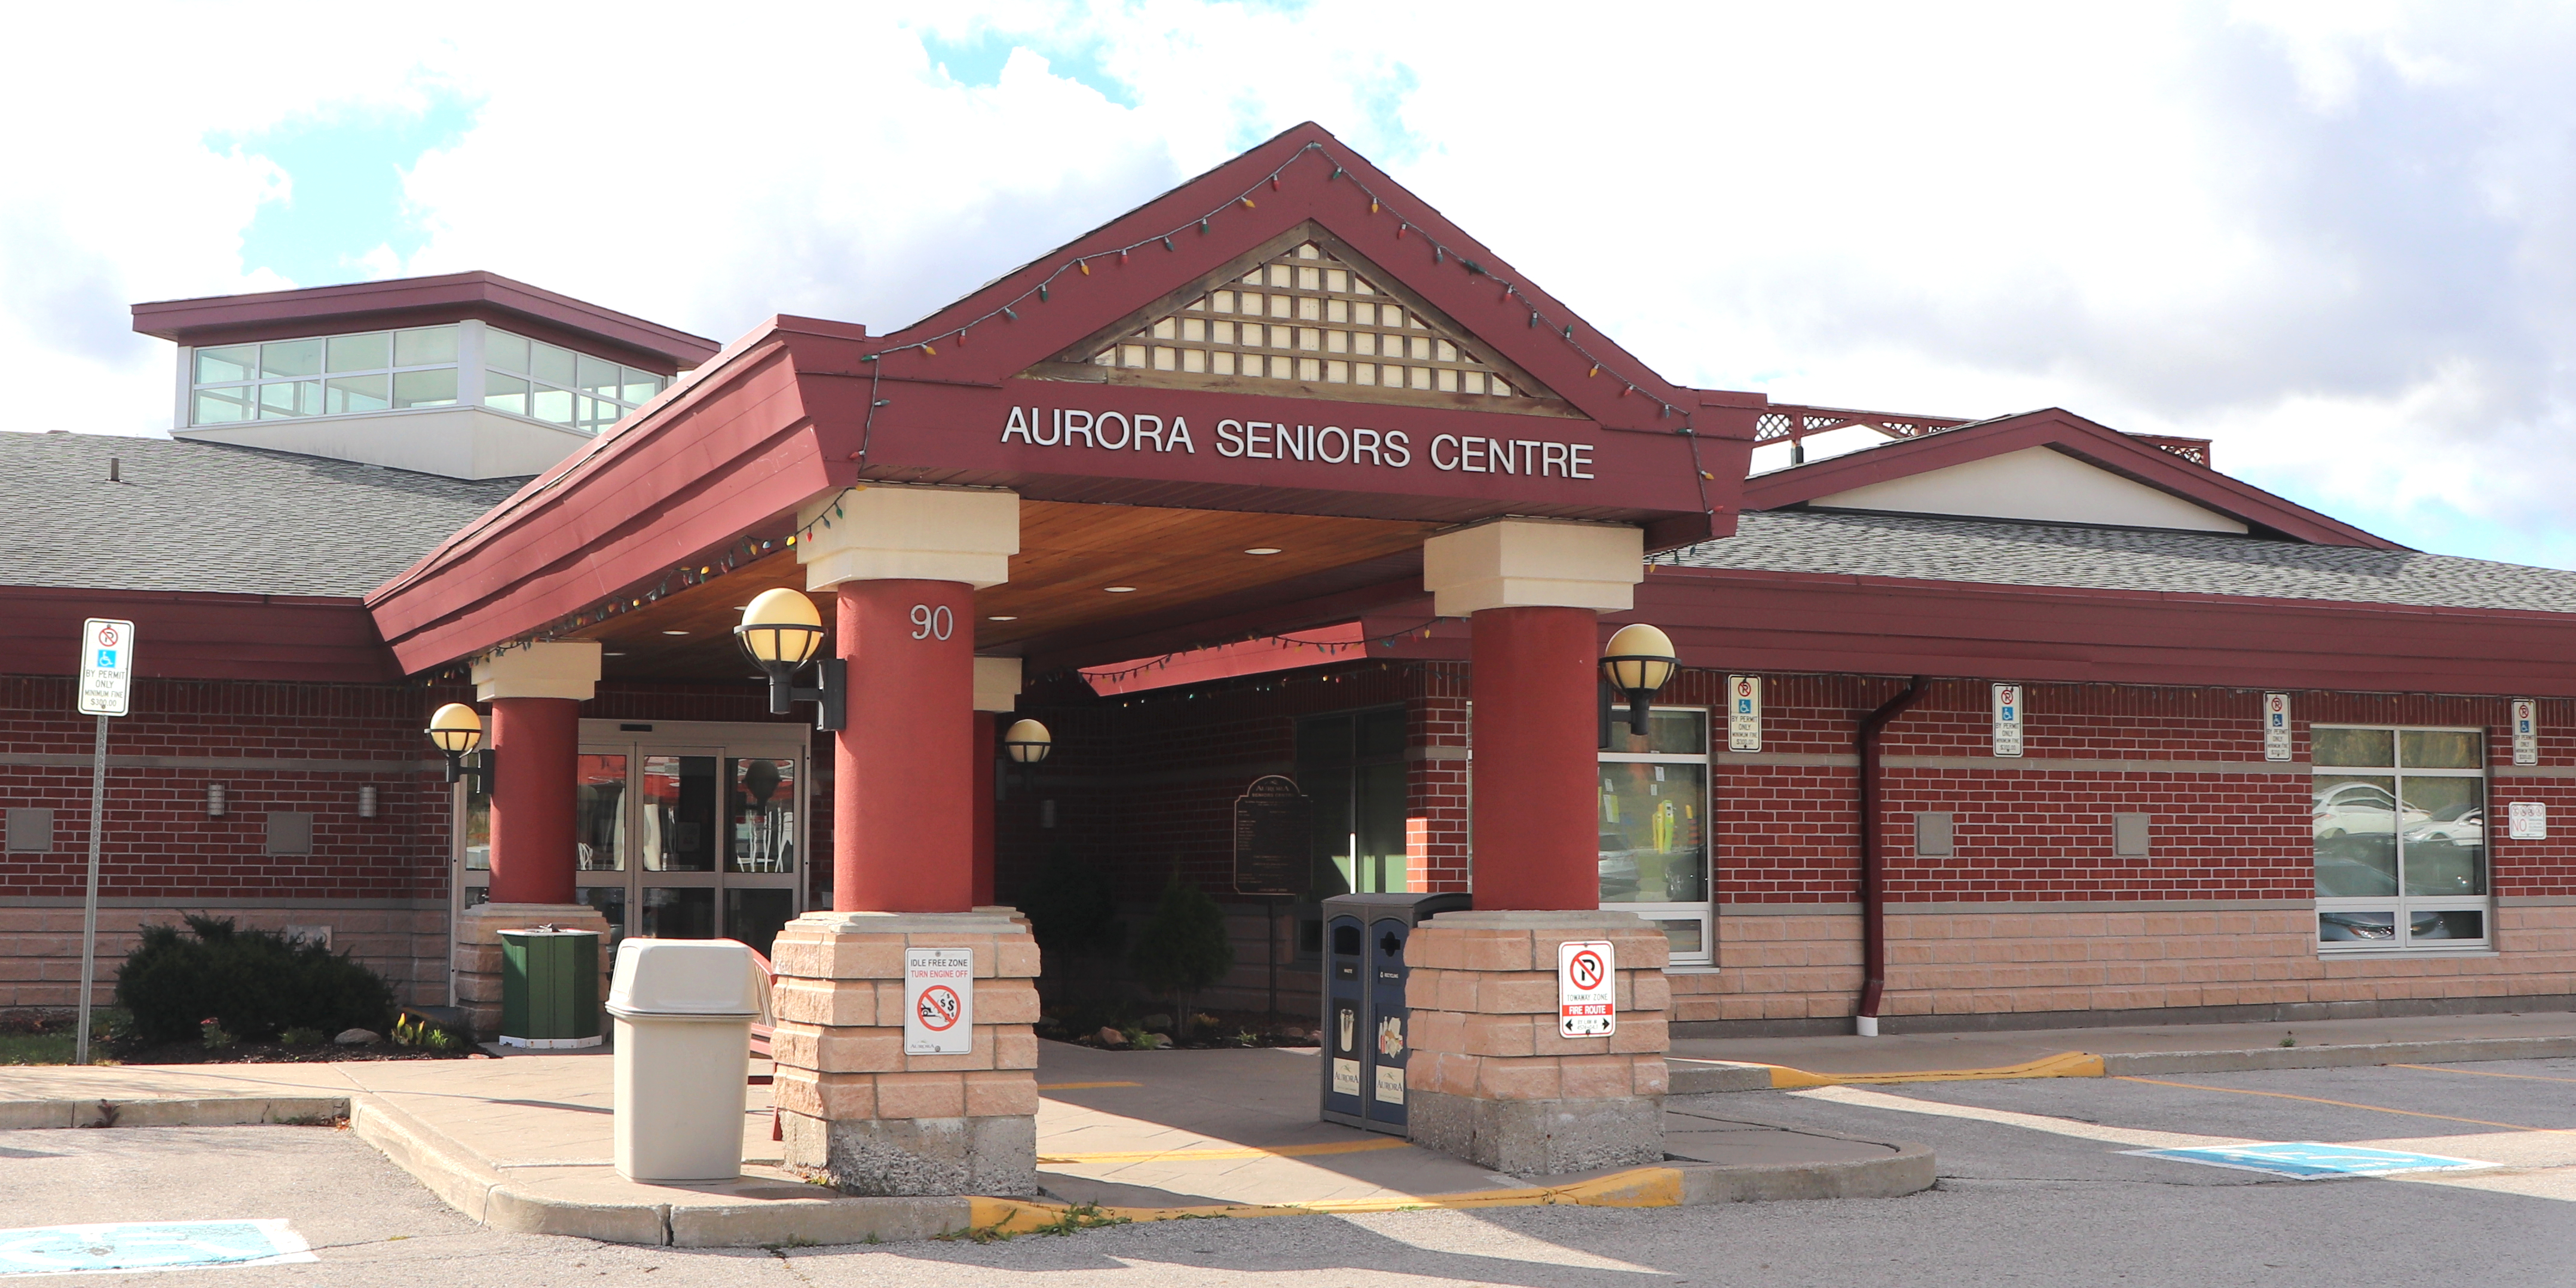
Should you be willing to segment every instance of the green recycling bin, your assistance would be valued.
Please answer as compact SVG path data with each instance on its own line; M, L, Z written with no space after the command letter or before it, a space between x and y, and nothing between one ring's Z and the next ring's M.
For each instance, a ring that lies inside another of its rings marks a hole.
M582 1048L602 1044L599 997L598 934L593 931L541 927L499 932L503 957L503 1008L499 1044L544 1049Z

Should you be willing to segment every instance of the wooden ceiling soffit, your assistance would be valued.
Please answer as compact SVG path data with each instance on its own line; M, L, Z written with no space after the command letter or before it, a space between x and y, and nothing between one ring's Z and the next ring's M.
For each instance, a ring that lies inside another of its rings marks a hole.
M1220 271L1152 302L1023 373L1024 378L1206 390L1547 416L1581 417L1569 403L1311 220L1239 256Z

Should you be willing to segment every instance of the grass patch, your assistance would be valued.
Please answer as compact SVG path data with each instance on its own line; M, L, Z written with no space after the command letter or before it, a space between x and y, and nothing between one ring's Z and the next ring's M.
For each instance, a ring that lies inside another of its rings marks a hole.
M68 1065L74 1057L77 1017L76 1010L24 1012L0 1018L0 1065ZM120 1008L93 1007L91 1054L93 1063L108 1063L112 1048L131 1032L131 1018Z

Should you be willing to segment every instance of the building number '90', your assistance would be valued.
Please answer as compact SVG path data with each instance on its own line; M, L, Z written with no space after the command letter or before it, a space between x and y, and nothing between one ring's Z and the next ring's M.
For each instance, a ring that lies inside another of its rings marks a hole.
M944 605L935 607L923 604L917 604L911 607L909 617L915 629L910 637L917 640L926 639L949 640L953 632L954 619L951 609Z

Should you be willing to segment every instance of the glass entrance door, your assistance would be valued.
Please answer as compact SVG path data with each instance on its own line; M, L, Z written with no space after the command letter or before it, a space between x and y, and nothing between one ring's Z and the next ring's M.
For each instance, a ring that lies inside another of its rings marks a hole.
M779 930L798 913L800 869L806 847L807 746L802 728L790 725L719 725L690 722L628 723L584 720L580 787L581 899L602 911L617 937L735 938L767 954Z

